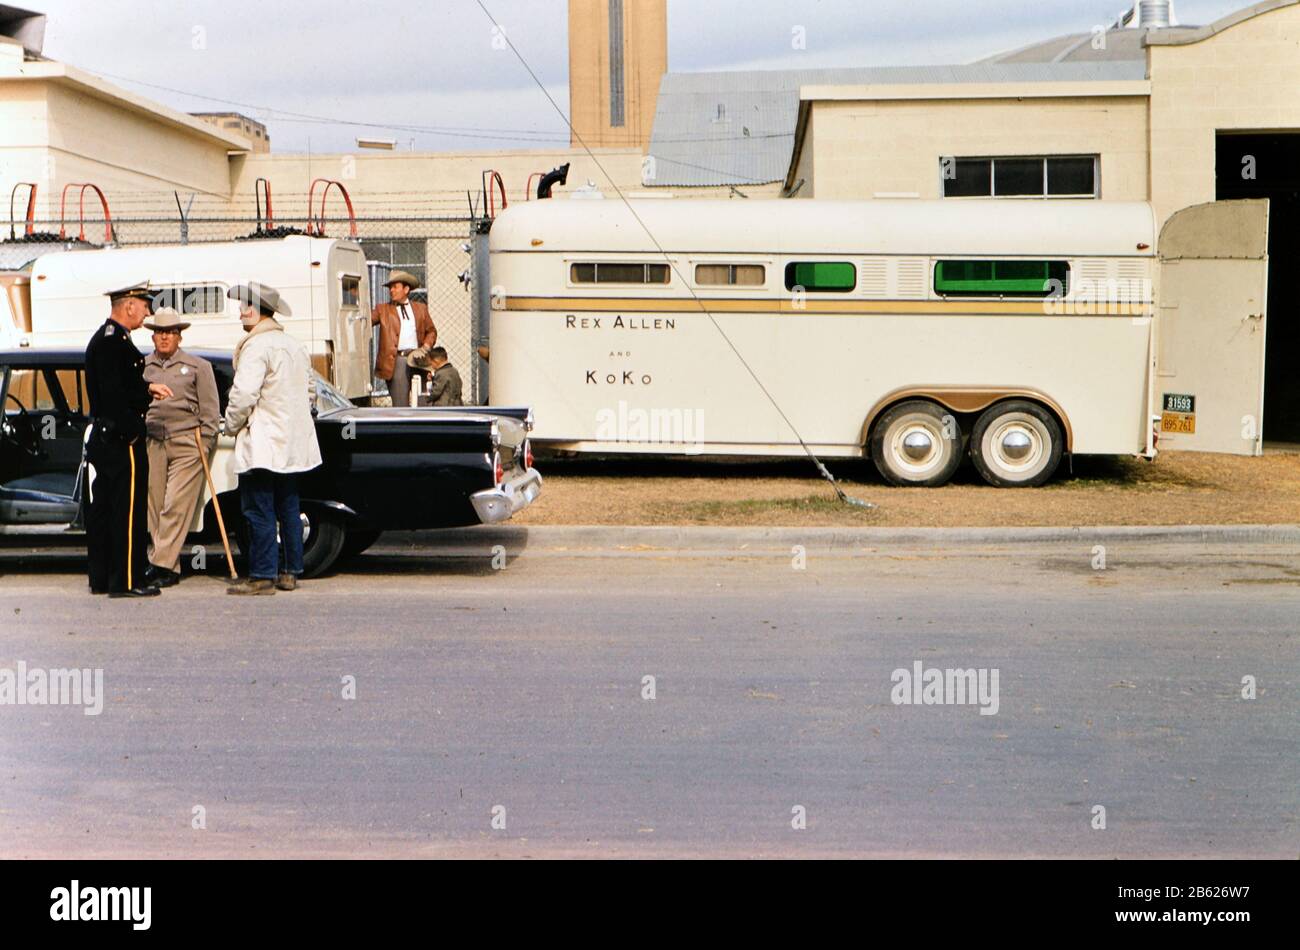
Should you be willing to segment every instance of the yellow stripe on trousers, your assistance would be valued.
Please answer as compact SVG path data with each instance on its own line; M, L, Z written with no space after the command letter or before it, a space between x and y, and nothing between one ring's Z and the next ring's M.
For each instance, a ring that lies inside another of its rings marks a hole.
M135 488L135 469L134 444L129 444L128 449L130 464L130 487L129 492L130 504L128 512L128 522L127 579L127 589L130 590L134 588L132 573L133 551L133 523Z

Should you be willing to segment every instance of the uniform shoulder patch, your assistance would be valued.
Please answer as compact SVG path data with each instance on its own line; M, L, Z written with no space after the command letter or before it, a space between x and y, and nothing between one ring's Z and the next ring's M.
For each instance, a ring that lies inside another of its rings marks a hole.
M105 326L104 335L105 337L109 337L114 335L114 328L112 324Z

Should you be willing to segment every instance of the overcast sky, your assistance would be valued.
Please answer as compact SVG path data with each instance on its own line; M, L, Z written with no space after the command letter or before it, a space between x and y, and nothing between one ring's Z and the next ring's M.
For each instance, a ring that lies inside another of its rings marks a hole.
M241 111L268 123L274 151L351 151L359 134L394 139L420 150L491 149L567 145L565 126L512 53L493 48L493 28L475 0L219 0L19 0L19 5L48 13L45 53L184 111ZM1113 20L1132 3L1099 0L669 0L669 69L683 71L962 63L1064 33L1084 31ZM567 3L563 0L483 0L562 108L567 111ZM1247 5L1250 0L1178 0L1174 6L1181 24L1202 24ZM806 30L806 50L792 49L793 27Z

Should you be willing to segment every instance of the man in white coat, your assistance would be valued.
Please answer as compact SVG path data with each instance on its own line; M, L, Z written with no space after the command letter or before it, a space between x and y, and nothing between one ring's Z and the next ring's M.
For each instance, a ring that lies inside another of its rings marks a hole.
M236 435L235 468L239 476L241 507L250 532L249 576L227 590L236 595L261 595L294 590L303 571L303 543L297 476L322 464L312 411L315 389L309 356L304 346L286 333L275 314L291 316L291 310L274 288L252 282L231 288L227 295L241 303L241 322L247 335L236 347L233 360L235 373L225 416L226 433ZM277 526L283 549L277 542Z

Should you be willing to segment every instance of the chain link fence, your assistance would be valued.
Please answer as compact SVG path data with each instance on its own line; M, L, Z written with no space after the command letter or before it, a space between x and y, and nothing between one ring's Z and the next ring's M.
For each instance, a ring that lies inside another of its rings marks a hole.
M34 222L32 235L24 236L24 225L19 224L12 239L7 232L0 236L0 269L18 269L44 254L73 247L90 248L113 244L121 248L254 240L307 232L310 223L320 237L354 240L361 245L369 263L372 305L388 302L389 296L381 283L392 270L408 271L422 283L412 298L426 303L436 326L439 344L447 349L450 362L460 371L464 384L464 401L469 405L482 404L488 395L476 348L486 343L485 334L475 327L474 296L471 291L475 256L471 245L481 222L468 217L357 218L354 238L348 220L326 220L322 236L319 222L277 216L271 229L266 222L247 217L161 218L113 218L110 226L101 218L63 223L58 221Z

